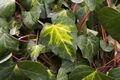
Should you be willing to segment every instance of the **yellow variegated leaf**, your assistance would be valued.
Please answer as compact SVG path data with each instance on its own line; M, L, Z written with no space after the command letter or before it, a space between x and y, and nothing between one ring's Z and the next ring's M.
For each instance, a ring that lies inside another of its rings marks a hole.
M59 23L60 24L46 24L46 26L44 27L42 32L43 38L48 37L49 37L48 45L56 45L54 46L58 47L62 45L69 56L71 58L72 58L72 54L70 49L68 45L71 45L72 47L72 39L73 39L71 35L70 36L71 30L69 26L70 25L67 25Z

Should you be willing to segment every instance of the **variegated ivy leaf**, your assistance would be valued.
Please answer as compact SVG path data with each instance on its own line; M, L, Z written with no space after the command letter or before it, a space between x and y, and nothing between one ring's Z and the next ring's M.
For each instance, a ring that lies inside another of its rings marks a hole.
M81 35L78 37L78 46L80 49L84 58L85 58L90 62L92 62L93 57L97 54L97 50L99 45L98 46L99 42L99 41L97 37L91 33L87 33L89 34Z
M36 61L38 56L39 56L40 53L44 53L45 51L45 46L41 45L42 44L36 45L31 42L31 43L28 44L28 51L30 54L30 58L31 56L32 61Z
M46 24L43 29L41 34L42 44L44 44L50 46L50 47L54 53L58 55L63 58L71 59L72 60L74 55L73 51L74 51L72 47L73 47L72 41L73 39L71 35L70 36L71 31L71 27L68 25L63 24L59 23L57 24Z

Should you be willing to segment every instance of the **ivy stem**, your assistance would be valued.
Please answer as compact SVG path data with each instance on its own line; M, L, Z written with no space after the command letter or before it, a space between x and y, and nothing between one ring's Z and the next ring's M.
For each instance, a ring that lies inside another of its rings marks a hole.
M20 40L28 37L34 36L36 35L31 34L27 34L29 35L22 36L18 39Z
M39 57L49 65L52 66L52 63L47 60L44 56L45 55ZM44 52L44 54L45 54L45 53Z
M110 6L110 0L106 0L106 3L109 8Z
M107 67L109 68L110 67L114 67L112 66L106 66L108 65L115 60L113 58L112 60L100 67L95 70L99 70Z
M118 41L114 40L114 67L118 66L117 65L117 55L116 57L117 53L117 42Z
M77 3L75 3L72 7L73 14L75 12L77 7Z
M90 11L86 11L88 12L83 16L82 20L78 23L78 28L77 26L78 32L79 33L84 23L89 15L90 15Z
M102 27L101 26L102 31L102 35L103 41L107 42L107 37L106 39L107 35L106 37L106 32L104 28Z
M40 30L38 30L37 33L36 43L38 46L39 42Z

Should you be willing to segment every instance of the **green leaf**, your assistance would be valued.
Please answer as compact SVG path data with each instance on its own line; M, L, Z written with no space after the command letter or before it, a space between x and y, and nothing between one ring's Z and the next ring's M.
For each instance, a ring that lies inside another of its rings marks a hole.
M3 49L4 48L10 50L14 50L18 49L18 42L19 41L15 40L15 38L14 38L10 35L6 33L0 33L0 49ZM1 51L2 51L3 50L1 50Z
M118 35L120 31L119 27L120 23L120 12L119 12L116 10L112 8L104 7L106 8L102 8L98 13L98 17L99 21L102 25L108 32L111 36L119 41L120 41L120 36Z
M28 28L33 29L34 27L37 23L40 16L42 4L37 4L33 6L30 11L26 11L22 12L22 15L23 21Z
M0 19L0 33L6 32L7 34L9 31L8 27L9 29L8 24L8 23L5 19L1 18Z
M96 7L103 2L105 1L103 0L85 0L85 2L88 7L91 11L95 10Z
M37 62L25 61L21 62L18 62L17 64L20 71L28 77L33 80L49 80L49 77L46 67L44 67L41 63Z
M19 30L22 24L18 22L13 19L10 21L10 34L13 35L19 35L20 31Z
M20 0L20 4L27 10L30 10L32 7L32 0Z
M63 68L60 68L57 75L57 80L68 80L68 76Z
M8 80L31 80L29 78L24 75L23 75L22 71L21 73L17 65L15 65L14 69L11 76Z
M114 79L112 80L120 80L120 68L114 68L110 70L108 75Z
M1 64L0 65L0 80L5 80L11 76L14 68L15 64L12 63L8 61L6 62L5 62Z
M44 46L40 44L38 45L36 45L28 46L28 51L30 52L30 56L32 60L33 61L37 61L37 57L38 57L40 53L44 53L45 51L45 46Z
M0 0L0 16L3 17L8 17L12 16L13 13L14 15L15 9L15 0Z
M109 77L102 73L96 71L90 67L85 65L80 65L78 66L71 72L69 76L69 80L111 80Z
M84 35L80 35L78 38L78 46L82 52L83 57L89 60L89 62L92 62L93 57L97 54L98 44L99 44L98 39L98 38L91 33Z
M102 49L103 50L107 52L111 52L112 51L114 47L112 43L108 43L108 44L102 40L100 40L100 46Z
M4 59L2 58L6 56L9 54L13 51L18 50L18 45L19 47L18 41L16 40L10 35L6 33L0 33L0 58Z

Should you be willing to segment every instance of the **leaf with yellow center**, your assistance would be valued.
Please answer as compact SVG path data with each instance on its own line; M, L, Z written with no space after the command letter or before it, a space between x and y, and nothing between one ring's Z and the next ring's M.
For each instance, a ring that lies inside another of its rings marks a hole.
M73 54L69 46L70 46L74 45L72 43L72 39L73 39L71 35L70 36L71 31L71 27L70 29L69 25L64 25L66 24L57 23L59 24L47 24L43 29L41 35L43 36L41 38L45 39L43 38L49 38L48 43L48 45L54 45L56 47L55 51L56 53L56 50L58 50L62 53L64 54L61 56L65 56L67 52L67 54L71 59L73 56ZM61 54L57 53L56 54L60 55ZM62 48L63 52L61 50Z

